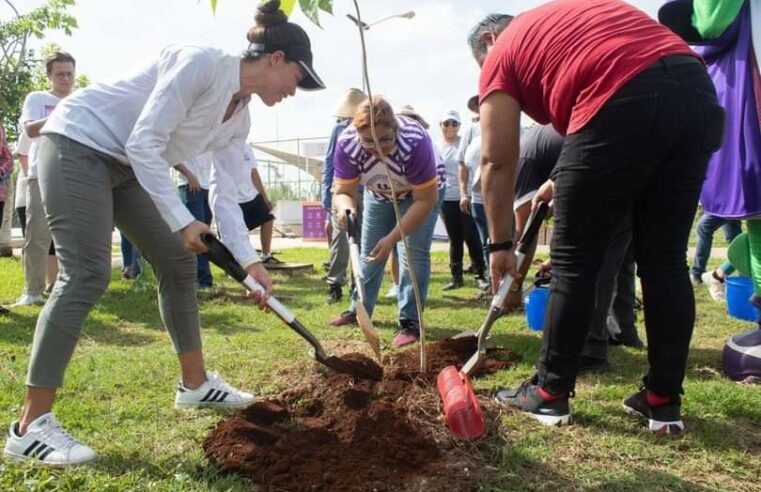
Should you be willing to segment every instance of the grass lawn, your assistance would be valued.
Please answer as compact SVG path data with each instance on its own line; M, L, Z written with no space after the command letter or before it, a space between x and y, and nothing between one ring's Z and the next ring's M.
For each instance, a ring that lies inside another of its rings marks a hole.
M647 362L645 351L612 348L612 373L580 379L572 406L576 424L562 429L546 429L528 418L508 412L503 417L504 448L495 457L496 479L479 485L485 490L757 490L761 458L761 388L732 384L720 375L721 349L728 336L749 329L751 324L732 319L700 289L698 293L698 318L689 361L683 412L688 432L677 439L651 437L641 423L621 410L621 400L636 389ZM253 489L250 481L220 474L207 464L201 449L202 438L221 417L220 413L176 411L172 406L178 371L171 345L161 327L154 292L118 278L117 271L107 294L88 318L56 407L57 417L70 432L92 447L101 455L95 465L59 471L20 465L0 459L0 490L108 491L125 490L177 491L204 490L232 491ZM218 371L232 384L265 395L282 390L297 370L311 371L304 343L274 317L260 312L243 301L240 290L216 270L216 279L227 290L202 302L202 321L208 368ZM19 415L26 365L38 307L15 309L10 317L0 317L0 425L6 426ZM312 275L301 278L276 277L278 297L328 345L343 339L362 340L359 330L329 328L326 321L346 307L325 304L326 290L318 267ZM446 294L440 288L447 281L445 253L436 253L427 318L431 338L441 338L481 324L485 305L473 300L473 287ZM496 323L492 344L509 347L523 358L516 368L477 381L477 388L486 389L519 382L530 375L540 347L540 334L528 331L522 316L511 316ZM0 259L0 302L9 305L21 290L22 277L19 259ZM395 323L395 307L383 298L375 316L385 344L390 341ZM312 248L283 251L283 259L321 264L326 250Z

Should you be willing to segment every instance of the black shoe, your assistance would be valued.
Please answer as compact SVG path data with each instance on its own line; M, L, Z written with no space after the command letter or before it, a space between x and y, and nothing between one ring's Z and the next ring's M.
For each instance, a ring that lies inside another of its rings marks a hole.
M481 275L482 276L477 276L475 280L476 282L476 287L481 290L486 290L490 289L491 285L489 281L487 280L485 276Z
M626 398L623 403L624 410L628 413L640 416L648 420L648 426L651 431L658 434L668 435L679 434L683 431L685 427L680 415L681 399L678 395L670 398L667 402L652 407L648 401L647 390L643 387L640 391Z
M334 284L329 285L329 293L327 299L327 303L330 304L336 303L342 299L342 289L340 285Z
M460 288L464 286L464 282L462 276L458 277L453 277L452 280L443 287L442 290L446 291Z
M583 356L581 358L580 364L577 370L577 376L589 373L594 373L598 374L607 372L611 370L611 364L605 359L601 359Z
M0 305L0 314L5 315L10 314L10 310L6 308L5 307Z
M572 421L569 408L569 395L561 396L549 401L544 399L540 394L536 376L534 378L524 381L518 388L501 390L496 393L495 398L497 402L528 414L544 425L553 426L569 425Z
M624 346L639 349L643 349L645 346L643 342L638 338L631 340L621 340L614 338L609 338L608 344L612 346Z

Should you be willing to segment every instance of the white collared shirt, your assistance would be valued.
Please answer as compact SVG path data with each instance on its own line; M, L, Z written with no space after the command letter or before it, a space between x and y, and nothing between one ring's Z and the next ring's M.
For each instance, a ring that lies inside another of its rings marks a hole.
M169 170L173 166L209 151L213 151L217 175L225 175L244 165L241 150L249 133L250 121L248 109L249 97L241 99L233 115L223 123L223 118L229 103L240 88L240 58L212 48L173 45L162 50L157 60L135 74L114 83L98 83L76 92L61 102L45 124L42 133L58 133L110 156L127 165L131 165L140 184L149 194L172 231L177 231L193 221L193 217L177 196ZM216 188L217 198L212 200L215 217L233 226L219 232L237 260L245 267L260 259L251 245L241 211L237 203L235 178L220 176Z

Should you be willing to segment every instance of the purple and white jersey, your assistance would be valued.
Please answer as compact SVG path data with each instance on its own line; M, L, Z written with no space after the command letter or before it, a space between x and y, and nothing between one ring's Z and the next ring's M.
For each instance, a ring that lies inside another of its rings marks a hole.
M385 158L398 199L404 199L415 189L420 189L436 184L439 190L445 188L445 166L436 157L436 153L429 135L415 120L402 116L397 116L396 144L394 151ZM377 198L384 201L390 201L392 196L388 177L385 167L377 157L362 146L356 128L352 124L339 135L333 160L335 183L360 183Z

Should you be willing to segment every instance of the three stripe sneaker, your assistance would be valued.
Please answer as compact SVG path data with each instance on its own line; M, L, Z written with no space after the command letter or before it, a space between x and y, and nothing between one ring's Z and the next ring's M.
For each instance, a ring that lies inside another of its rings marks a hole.
M193 408L206 407L230 409L237 409L244 408L254 403L255 397L253 394L241 391L234 388L227 383L216 372L206 372L207 381L197 388L192 390L187 388L180 382L177 389L175 400L175 407L180 408Z
M19 436L19 422L13 422L10 427L3 454L13 459L36 462L44 465L60 467L87 463L95 459L97 455L93 450L78 441L61 428L52 413L46 413L34 420L28 427L25 436Z
M685 427L680 415L681 399L678 395L673 397L669 397L658 395L644 388L638 392L631 395L625 399L623 405L626 412L647 419L649 430L657 434L672 435L681 433Z

